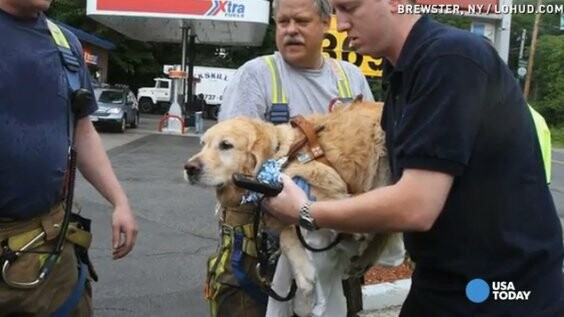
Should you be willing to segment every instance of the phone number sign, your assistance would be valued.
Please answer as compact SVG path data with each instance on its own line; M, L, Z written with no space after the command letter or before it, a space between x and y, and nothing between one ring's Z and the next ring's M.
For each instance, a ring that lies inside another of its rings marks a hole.
M382 58L377 59L366 55L362 55L350 50L349 45L350 40L348 37L346 32L337 32L336 23L336 18L333 14L331 18L330 26L329 30L325 33L322 48L322 53L327 57L335 58L335 59L347 61L358 66L364 75L368 77L376 77L380 78L382 75Z

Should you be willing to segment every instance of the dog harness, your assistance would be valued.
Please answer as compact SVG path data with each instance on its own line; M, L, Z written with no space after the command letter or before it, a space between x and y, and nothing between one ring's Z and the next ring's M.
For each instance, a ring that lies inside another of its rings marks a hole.
M238 226L229 226L224 220L221 226L221 240L220 249L217 256L210 258L208 262L208 276L205 289L205 296L210 301L212 316L215 316L216 304L213 300L217 295L221 287L222 275L228 274L231 269L237 283L249 296L262 305L266 305L269 296L281 301L292 299L296 289L295 284L286 296L280 296L271 289L270 283L279 255L279 237L274 233L266 229L260 228L259 223L261 215L256 213L259 209L261 194L249 191L242 198L239 212L248 213L255 220L250 223ZM268 183L281 182L280 173L286 159L284 158L279 160L267 160L261 167L256 179L262 182ZM252 278L244 260L246 256L257 259L256 278ZM294 181L306 192L310 200L316 200L311 193L311 185L299 177L294 177Z
M290 113L288 105L288 99L282 84L280 75L274 55L263 56L263 58L271 74L272 90L272 97L270 109L266 115L267 120L275 124L286 123L290 121ZM341 63L334 59L326 59L330 65L337 78L337 86L341 102L346 103L352 101L353 97L348 78Z

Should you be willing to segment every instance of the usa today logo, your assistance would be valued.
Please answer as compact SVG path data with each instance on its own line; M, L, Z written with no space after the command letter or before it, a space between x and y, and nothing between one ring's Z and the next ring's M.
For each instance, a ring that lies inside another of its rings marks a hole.
M466 295L469 300L475 303L481 303L487 300L491 295L493 300L500 301L523 301L529 298L531 291L516 290L513 282L501 281L493 281L490 289L490 285L485 280L477 278L470 281L466 287Z

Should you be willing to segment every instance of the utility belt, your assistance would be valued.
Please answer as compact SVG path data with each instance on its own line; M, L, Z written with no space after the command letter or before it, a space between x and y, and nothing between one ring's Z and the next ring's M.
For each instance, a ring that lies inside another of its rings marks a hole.
M54 249L54 243L59 235L61 226L64 216L65 208L63 203L59 203L52 208L48 214L27 220L0 223L0 255L1 281L15 288L33 288L40 284L43 278L40 269L35 280L17 280L18 276L11 276L10 271L10 266L15 265L20 257L31 251L39 248L44 249L49 245L48 250L38 253L40 265L39 266L43 265L48 255L53 249L49 247L52 243ZM97 281L97 275L89 259L87 251L90 246L92 239L90 231L90 220L82 217L77 214L72 214L70 223L65 234L65 241L70 242L75 248L77 258L81 264L85 265L93 280Z

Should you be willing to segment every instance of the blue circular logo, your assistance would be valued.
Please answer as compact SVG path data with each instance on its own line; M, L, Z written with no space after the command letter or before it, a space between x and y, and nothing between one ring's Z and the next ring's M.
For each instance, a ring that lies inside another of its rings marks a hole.
M490 293L490 288L486 281L482 279L473 279L467 284L466 289L466 295L469 300L475 303L481 303L485 301L488 297Z

